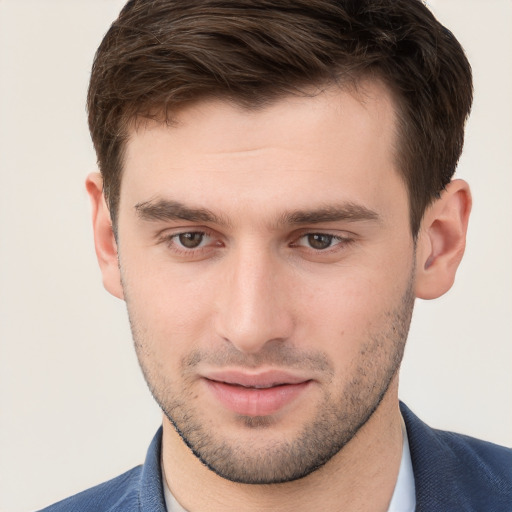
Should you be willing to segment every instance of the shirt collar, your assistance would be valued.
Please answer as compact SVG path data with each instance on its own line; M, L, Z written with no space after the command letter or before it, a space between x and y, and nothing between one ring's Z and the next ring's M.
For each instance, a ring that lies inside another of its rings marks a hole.
M416 506L415 485L414 476L410 452L406 427L402 417L402 422L403 444L401 461L397 480L392 498L387 512L414 512Z

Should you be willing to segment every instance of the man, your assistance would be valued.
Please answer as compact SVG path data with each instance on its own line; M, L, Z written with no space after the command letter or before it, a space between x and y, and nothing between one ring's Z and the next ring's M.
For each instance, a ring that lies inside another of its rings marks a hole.
M145 378L164 415L162 429L155 436L144 465L46 510L158 511L243 510L512 510L512 451L485 442L430 429L398 401L398 374L415 298L437 298L450 288L463 253L471 200L468 184L452 178L462 147L464 126L472 101L471 69L458 42L419 1L295 1L183 2L130 0L100 45L93 68L88 99L90 128L102 175L90 175L86 184L92 203L96 250L107 291L126 301L136 350Z

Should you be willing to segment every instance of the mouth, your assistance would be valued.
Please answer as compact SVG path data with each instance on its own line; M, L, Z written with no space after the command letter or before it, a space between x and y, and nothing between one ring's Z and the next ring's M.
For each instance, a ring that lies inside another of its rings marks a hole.
M209 374L203 379L213 397L225 408L240 415L254 417L274 414L283 409L298 399L307 389L311 384L313 380L279 371L271 371L254 375L242 372L219 372Z

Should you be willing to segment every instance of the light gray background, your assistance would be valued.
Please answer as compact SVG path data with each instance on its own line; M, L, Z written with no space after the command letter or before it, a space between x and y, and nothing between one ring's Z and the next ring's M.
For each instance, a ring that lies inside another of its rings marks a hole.
M0 512L31 511L113 476L143 461L147 446L161 419L141 376L133 351L123 303L104 292L94 255L88 203L83 185L86 174L95 169L95 158L87 131L84 101L93 52L124 2L120 0L0 0ZM437 301L418 302L402 373L401 396L427 423L511 446L512 442L512 200L512 2L508 0L439 0L428 2L438 16L455 34L466 48L475 73L475 102L458 174L471 183L475 200L466 256L452 292Z

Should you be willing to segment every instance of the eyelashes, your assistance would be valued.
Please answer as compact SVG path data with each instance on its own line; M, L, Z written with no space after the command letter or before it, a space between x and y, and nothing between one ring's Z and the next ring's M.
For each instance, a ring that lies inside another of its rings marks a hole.
M317 251L324 251L337 245L351 242L351 238L320 232L318 233L307 233L301 236L297 241L292 244L292 246L298 246L307 247Z
M179 233L171 237L172 241L180 246L181 248L190 250L195 249L201 247L204 243L209 237L205 232L199 231L192 231L190 232Z
M163 244L174 254L184 259L188 258L192 260L205 258L225 248L226 244L221 235L206 229L192 229L175 232L163 232L158 237L158 242ZM343 235L330 232L302 230L298 233L293 233L285 244L288 248L295 249L307 256L320 257L341 253L349 247L355 240L354 236Z
M217 248L221 248L224 244L211 233L201 230L191 230L174 233L165 233L159 237L159 243L163 243L171 252L181 257L194 259L203 255L209 251L213 251Z

